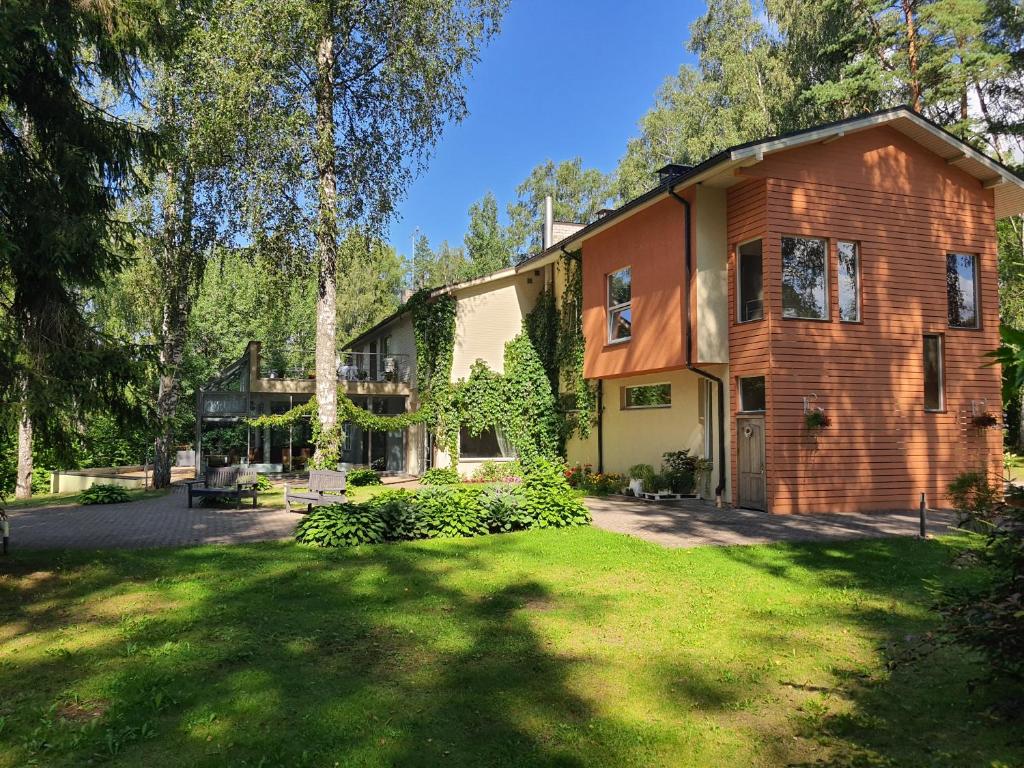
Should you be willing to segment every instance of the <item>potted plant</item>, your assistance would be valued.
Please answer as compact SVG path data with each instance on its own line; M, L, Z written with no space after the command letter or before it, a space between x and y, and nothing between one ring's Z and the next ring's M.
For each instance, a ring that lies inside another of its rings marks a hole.
M644 492L646 488L652 487L652 481L655 476L655 472L652 466L648 464L638 464L630 467L628 471L629 479L628 487L632 495L638 496Z
M972 420L973 426L980 429L990 428L998 425L998 420L995 415L987 411L986 411L974 416Z
M682 495L692 495L695 485L699 459L695 456L691 456L688 450L682 450L663 453L662 475L667 485L667 489L672 493Z
M817 407L805 411L804 418L805 427L810 431L830 426L830 419L822 409Z

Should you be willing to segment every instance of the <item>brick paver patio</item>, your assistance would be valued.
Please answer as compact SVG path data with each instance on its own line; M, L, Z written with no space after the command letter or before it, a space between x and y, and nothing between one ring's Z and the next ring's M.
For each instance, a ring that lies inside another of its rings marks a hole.
M9 510L12 548L24 549L95 548L132 548L186 546L206 544L230 544L289 539L301 516L284 510L242 508L241 510L206 507L188 508L184 487L175 487L168 495L120 504L57 507L44 509Z
M890 512L866 514L817 514L777 516L750 510L725 508L718 509L712 504L696 500L670 503L655 503L621 497L604 499L588 498L586 502L593 515L595 525L608 530L631 535L668 547L691 547L705 545L736 545L791 541L833 540L917 535L919 531L919 517L917 512ZM948 532L955 516L950 512L928 511L929 536Z

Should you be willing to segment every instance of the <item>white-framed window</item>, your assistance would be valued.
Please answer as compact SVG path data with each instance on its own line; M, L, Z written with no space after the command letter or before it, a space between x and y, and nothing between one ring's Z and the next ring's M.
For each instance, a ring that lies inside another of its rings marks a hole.
M758 239L737 246L737 319L740 323L763 319L764 315L763 271L762 240Z
M668 382L650 385L636 386L625 386L620 388L621 394L621 408L626 409L671 408L671 386Z
M923 338L923 389L924 411L939 412L945 410L944 395L944 380L943 337L938 334L925 334Z
M704 458L711 460L713 456L713 382L703 378L699 380L698 397L698 420L704 431Z
M843 322L859 322L861 318L860 299L860 272L859 247L856 242L848 241L839 241L837 245L838 265L838 304L839 320Z
M766 408L766 389L764 376L753 376L751 377L740 377L738 381L740 412L764 412Z
M784 318L828 320L828 249L826 240L819 238L792 236L784 236L781 243L782 265L782 313Z
M979 328L977 276L977 259L974 254L950 253L947 256L946 271L948 310L948 325L954 328Z
M607 295L608 343L617 343L627 341L631 338L631 267L626 267L609 274L607 278Z
M483 429L479 435L473 435L467 426L463 425L460 429L459 444L459 454L462 459L490 459L513 458L517 455L504 431L499 428L489 427Z

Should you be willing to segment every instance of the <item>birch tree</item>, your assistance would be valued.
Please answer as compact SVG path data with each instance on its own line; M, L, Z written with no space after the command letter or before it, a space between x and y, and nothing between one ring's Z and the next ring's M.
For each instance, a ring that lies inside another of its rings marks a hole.
M255 0L221 0L211 31L206 70L226 96L225 108L239 127L239 180L250 192L246 224L253 231L291 225L295 240L311 244L317 278L316 335L316 383L321 439L314 462L321 467L337 462L339 439L336 397L337 285L348 278L345 261L339 262L339 239L354 227L373 235L394 215L396 204L448 124L466 116L465 80L488 38L495 34L507 0L281 0L272 4ZM290 206L287 223L263 206L268 199Z

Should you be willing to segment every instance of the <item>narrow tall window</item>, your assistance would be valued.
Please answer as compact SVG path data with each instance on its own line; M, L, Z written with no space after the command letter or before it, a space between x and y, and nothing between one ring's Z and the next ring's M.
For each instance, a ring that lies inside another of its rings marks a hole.
M607 280L608 338L609 343L625 341L631 338L631 268L628 267L609 274Z
M763 319L763 286L762 243L760 239L740 245L737 250L738 272L738 284L737 315L739 322Z
M839 317L840 321L849 322L860 322L860 283L859 250L856 242L839 241L838 246L838 283Z
M944 381L942 339L941 335L923 335L924 405L924 410L929 411L942 411L944 407Z
M783 318L794 318L828 320L826 255L827 249L825 240L815 238L795 237L782 237L782 292Z
M948 322L950 327L961 328L978 328L976 257L972 254L962 254L952 253L947 255L946 273L948 305Z

